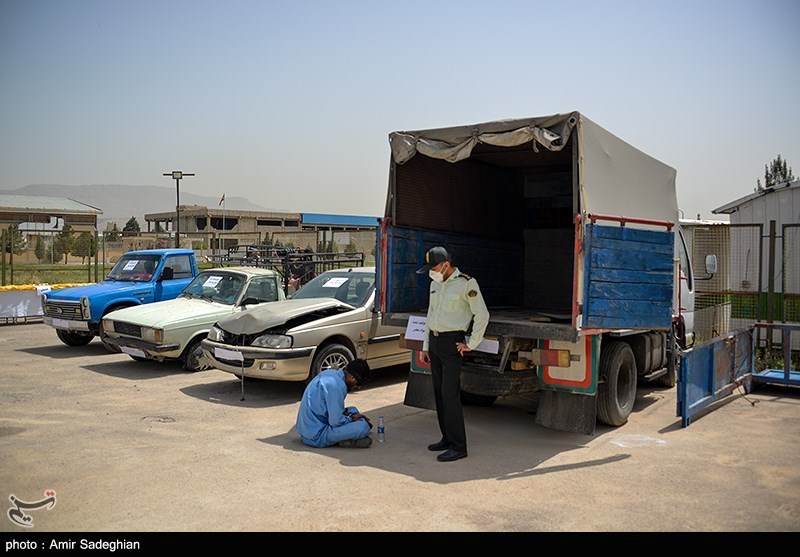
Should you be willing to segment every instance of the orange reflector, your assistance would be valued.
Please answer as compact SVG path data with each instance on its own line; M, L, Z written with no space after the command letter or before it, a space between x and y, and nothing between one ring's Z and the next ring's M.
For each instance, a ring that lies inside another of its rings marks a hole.
M531 361L536 365L563 367L570 367L570 352L567 350L543 349L535 349L531 351Z

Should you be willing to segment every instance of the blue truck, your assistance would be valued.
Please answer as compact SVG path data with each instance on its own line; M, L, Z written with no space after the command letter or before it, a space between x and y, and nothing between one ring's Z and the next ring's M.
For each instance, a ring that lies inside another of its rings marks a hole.
M55 329L58 337L64 344L71 346L82 346L88 344L95 336L103 339L102 316L117 309L176 298L199 272L194 252L189 249L150 249L127 252L117 262L101 283L55 290L47 293L42 297L44 322ZM107 345L113 351L119 351Z
M392 132L389 137L391 153L387 202L377 241L378 305L384 325L405 326L408 333L420 332L428 304L429 278L415 274L429 248L442 244L454 255L456 267L477 278L491 314L484 347L464 356L461 378L463 402L489 406L500 396L538 393L537 423L548 428L592 434L598 421L615 427L624 424L632 411L638 384L651 381L668 388L676 384L678 359L692 337L694 281L708 277L694 277L680 227L674 169L626 143L577 111L553 115L426 130ZM414 356L405 403L426 408L425 369ZM410 333L403 338L406 348L419 352L423 341ZM705 274L713 273L716 261L709 255Z

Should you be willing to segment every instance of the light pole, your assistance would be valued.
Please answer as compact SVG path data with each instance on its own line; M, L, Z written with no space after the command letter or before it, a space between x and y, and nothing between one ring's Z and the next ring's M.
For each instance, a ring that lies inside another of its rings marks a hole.
M175 247L180 248L180 212L179 208L180 204L179 183L182 178L188 176L194 176L194 173L187 173L180 171L173 171L170 173L164 173L163 176L168 176L173 178L176 182L176 226Z

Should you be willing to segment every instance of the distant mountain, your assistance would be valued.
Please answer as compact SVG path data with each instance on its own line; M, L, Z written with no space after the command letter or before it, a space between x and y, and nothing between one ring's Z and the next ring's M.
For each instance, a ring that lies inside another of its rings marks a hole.
M86 185L72 186L48 184L32 184L13 190L0 190L0 194L11 195L66 197L101 209L104 213L98 217L98 228L103 230L107 221L116 222L120 230L131 216L135 216L143 230L146 229L144 214L175 211L176 191L174 186ZM199 205L215 208L219 207L220 197L212 197L197 195L185 190L181 183L180 198L181 205ZM276 211L253 203L243 197L234 197L226 195L225 210Z

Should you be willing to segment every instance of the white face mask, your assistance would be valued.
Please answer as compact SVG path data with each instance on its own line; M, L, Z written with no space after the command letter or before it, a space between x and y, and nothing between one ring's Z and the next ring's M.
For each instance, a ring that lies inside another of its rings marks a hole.
M430 278L435 282L440 283L444 281L444 274L438 271L430 270L429 273Z

